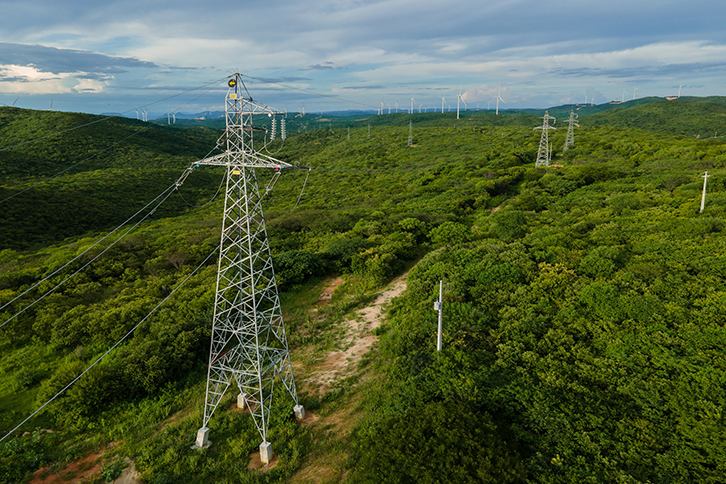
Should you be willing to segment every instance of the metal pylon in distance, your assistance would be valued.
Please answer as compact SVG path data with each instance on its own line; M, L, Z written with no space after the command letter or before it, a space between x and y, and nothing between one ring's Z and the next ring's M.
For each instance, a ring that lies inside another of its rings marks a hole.
M567 121L568 125L568 129L564 146L563 151L564 152L570 147L574 147L574 126L580 127L579 126L576 121L579 116L572 111L571 112L569 118Z
M274 169L276 178L282 169L294 167L289 164L255 151L253 115L276 116L284 113L253 101L243 84L240 73L229 77L226 99L226 129L220 141L226 150L219 155L201 160L196 164L226 167L226 189L218 270L203 424L197 434L196 447L208 446L208 423L231 383L235 382L239 390L238 406L247 407L262 438L260 447L262 462L268 462L272 454L267 435L274 385L277 376L295 402L295 416L300 419L304 417L304 408L299 405L282 314L255 169L260 168Z
M548 136L548 131L552 129L556 130L556 128L549 125L549 120L556 121L554 117L549 116L546 111L543 118L543 126L534 128L535 129L541 129L542 133L539 146L535 167L549 167L549 162L550 158Z

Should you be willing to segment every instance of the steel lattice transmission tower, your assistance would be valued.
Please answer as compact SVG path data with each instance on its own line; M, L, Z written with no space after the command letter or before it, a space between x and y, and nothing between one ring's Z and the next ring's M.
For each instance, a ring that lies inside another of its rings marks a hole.
M542 131L535 167L549 167L550 153L550 149L548 139L548 133L550 129L558 129L549 125L549 120L557 121L554 117L549 116L546 111L543 120L543 126L534 128L535 129L541 129Z
M568 125L568 129L564 146L563 151L564 152L570 147L574 147L574 126L580 127L579 126L576 121L577 121L578 115L571 111L570 115L567 121Z
M203 423L197 434L196 447L208 446L208 423L230 384L234 381L239 389L238 406L247 407L262 438L260 449L262 462L269 462L273 453L267 435L274 384L277 376L295 401L295 416L303 419L304 409L299 405L282 314L255 169L260 168L274 169L277 178L281 170L293 166L254 150L253 115L276 116L284 113L253 101L242 82L241 74L230 76L226 98L226 130L219 143L224 143L225 151L219 155L201 160L197 164L226 167L226 187L211 343Z

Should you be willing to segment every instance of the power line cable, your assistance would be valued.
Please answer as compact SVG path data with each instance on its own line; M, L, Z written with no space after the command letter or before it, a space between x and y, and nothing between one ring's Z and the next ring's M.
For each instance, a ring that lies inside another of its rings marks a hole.
M151 128L154 124L149 124L136 132L125 138L84 159L38 182L0 201L0 204L13 198L54 178L91 159L100 155L114 147L126 141L136 135ZM190 104L210 92L213 88L213 87L189 101L177 107L174 111L175 112Z
M83 270L114 246L147 218L155 212L169 197L177 186L176 182L152 201L122 224L83 252L42 280L38 282L22 293L1 307L1 310L59 272L73 262L77 260L83 255L126 224L155 201L165 194L166 195L157 205L117 239L87 262L80 268L38 298L20 311L12 316L1 324L0 328L10 322L50 294L67 281Z
M310 172L313 169L309 168L306 175L301 191L297 200L295 204L291 210L294 210L298 205L302 197Z
M193 205L187 201L177 188L177 193L182 200L188 205L193 208L201 208L205 207L214 201L220 192L225 180L225 175L223 174L218 188L212 198L208 201L201 205Z
M348 103L355 104L372 108L378 108L375 106L368 104L339 97L339 96L324 94L309 90L283 84L262 78L259 78L243 74L239 74L243 77L256 80L265 83L275 85L289 89L315 95L320 97L324 97L334 99Z
M13 145L2 148L0 148L0 152L6 151L17 147L22 146L53 137L105 121L112 118L119 117L118 115L110 115L90 122L60 131ZM144 107L154 105L197 90L222 81L228 77L225 76L224 78L216 79L210 82L182 92L143 105ZM122 115L131 112L138 108L133 108L119 114Z
M142 129L135 132L129 136L115 143L92 155L42 180L35 183L0 201L0 204L5 202L17 196L50 180L55 178L77 166L87 161L100 155L114 147L137 135L146 130L150 129L153 125L149 125L142 128Z
M157 305L157 306L132 328L108 350L94 361L91 365L69 383L34 412L14 428L0 438L0 443L23 425L40 412L48 405L62 394L91 369L99 363L105 357L125 340L129 336L143 323L165 302L183 286L211 257L219 248L215 248L197 267L160 302Z

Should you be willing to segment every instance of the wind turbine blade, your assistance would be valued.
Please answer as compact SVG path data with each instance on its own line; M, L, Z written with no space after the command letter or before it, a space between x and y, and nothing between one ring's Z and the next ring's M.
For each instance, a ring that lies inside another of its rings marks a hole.
M19 98L19 95L14 101L11 106L15 106L16 103Z

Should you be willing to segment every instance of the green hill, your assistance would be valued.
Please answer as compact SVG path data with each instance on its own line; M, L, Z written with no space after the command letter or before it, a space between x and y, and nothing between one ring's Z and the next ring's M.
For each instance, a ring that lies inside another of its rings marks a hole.
M83 114L25 110L5 107L0 109L0 198L4 215L0 220L0 247L19 249L63 240L67 237L83 235L87 232L108 229L125 220L172 183L189 163L206 155L214 145L221 132L206 128L182 129L165 127L119 117L106 117ZM187 185L185 193L190 203L194 204L200 196L212 196L200 184L216 183L206 173ZM187 203L175 196L172 205L178 208Z
M580 123L584 126L611 126L616 127L642 129L703 138L726 135L726 98L718 97L709 98L682 98L669 101L665 100L605 111L588 116L581 116Z
M575 147L561 154L564 129L550 134L556 152L550 169L533 168L540 136L532 116L482 114L458 120L421 114L413 127L413 146L407 146L410 115L371 118L345 129L308 130L276 146L276 157L314 169L286 171L263 203L301 400L314 417L304 425L295 422L282 392L275 396L270 437L279 461L265 473L247 468L260 437L248 417L225 399L211 422L213 446L200 452L189 449L201 422L216 268L211 260L104 362L0 447L0 482L21 482L44 465L51 474L93 452L104 451L104 472L111 476L129 457L146 482L378 482L678 482L723 482L726 442L723 408L726 404L726 327L721 316L726 302L726 225L726 143L640 128L584 125L576 130ZM222 200L203 206L169 205L72 280L0 329L0 434L8 431L110 347L180 283L219 243ZM186 132L159 128L159 150L150 142L144 159L160 159L158 165L131 157L58 178L32 192L19 204L0 203L2 229L22 231L0 245L0 304L4 304L89 246L116 222L107 220L76 227L70 239L41 236L45 226L61 227L69 218L99 220L95 210L130 190L141 206L158 193L150 181L168 172L168 182L194 157L165 143ZM346 325L396 277L409 269L407 291L392 302L374 348L345 378L326 387L317 378L345 348ZM217 190L220 171L202 166L182 187L201 204ZM83 259L0 312L0 324L83 263ZM444 279L444 350L436 353L434 300ZM718 103L668 103L662 109L682 109L682 117ZM15 166L2 183L15 188L34 175ZM588 116L620 116L661 105L655 102ZM698 211L704 170L711 174L704 213ZM42 169L53 174L77 160L56 158ZM191 132L193 146L203 152L204 139ZM15 156L33 155L35 148L18 146ZM39 208L53 201L53 208L40 220ZM329 302L319 295L339 283ZM264 188L270 175L259 170L259 184Z

